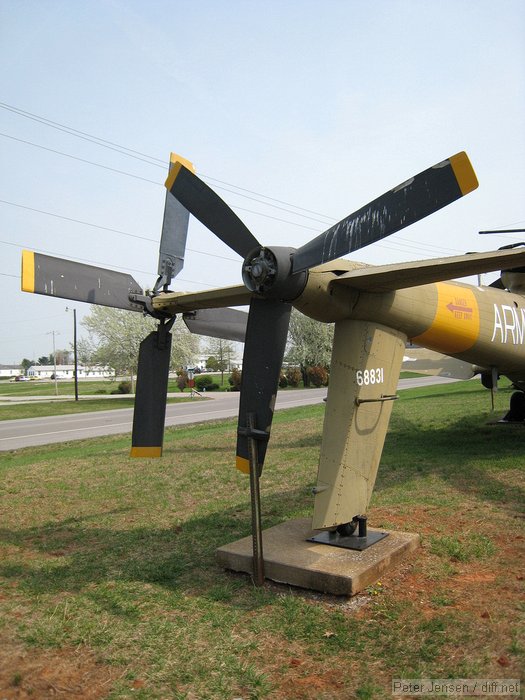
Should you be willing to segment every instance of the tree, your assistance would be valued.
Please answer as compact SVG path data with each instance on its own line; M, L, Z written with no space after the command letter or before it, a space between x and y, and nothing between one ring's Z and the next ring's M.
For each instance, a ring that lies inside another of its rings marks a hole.
M218 361L215 357L211 356L209 356L206 362L206 366L209 370L214 371L219 371L219 365Z
M24 358L20 364L20 366L23 370L24 371L24 375L27 376L27 372L30 367L35 364L36 364L34 360L30 360L26 358Z
M136 372L140 342L157 327L157 322L150 317L137 313L131 313L124 310L94 305L82 323L90 334L89 339L82 349L91 355L91 362L112 367L117 375L129 375L132 381ZM198 350L198 338L191 335L182 321L178 320L172 328L172 349L170 367L175 368L191 363Z
M235 351L234 344L230 341L219 338L208 338L206 352L210 354L210 358L215 360L216 371L220 371L223 380L224 371L231 368L231 361Z
M92 336L79 338L77 342L77 355L78 363L89 370L96 364L95 356L97 349L97 344Z
M325 324L310 318L293 309L291 316L288 339L288 351L286 356L287 362L294 363L300 367L304 383L308 385L307 367L316 366L328 369L330 365L331 351L333 340L334 328L333 324Z
M71 351L66 349L61 350L56 350L56 364L61 365L72 364L70 360L71 360Z

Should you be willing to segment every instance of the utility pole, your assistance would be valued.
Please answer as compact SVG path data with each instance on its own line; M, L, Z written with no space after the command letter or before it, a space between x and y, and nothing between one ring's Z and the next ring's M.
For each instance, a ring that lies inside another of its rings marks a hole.
M53 350L54 372L55 394L57 397L58 395L57 372L56 367L56 356L55 339L55 335L56 335L60 334L54 330L47 333L48 335L52 335L53 339Z
M73 307L74 333L73 337L74 353L74 375L75 397L75 401L79 401L78 388L78 365L77 342L77 332L76 309ZM66 306L66 311L72 310L67 307Z

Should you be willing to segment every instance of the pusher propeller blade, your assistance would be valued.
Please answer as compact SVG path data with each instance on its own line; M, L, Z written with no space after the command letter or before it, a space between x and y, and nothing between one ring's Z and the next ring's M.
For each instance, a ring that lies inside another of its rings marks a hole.
M245 225L222 199L198 177L179 160L172 165L165 184L168 190L188 211L227 245L244 258L253 248L260 246L257 240Z
M258 456L258 474L262 471L266 450L271 428L280 372L284 355L291 310L291 304L254 297L250 305L243 361L238 427L237 454L236 466L242 472L249 473L249 441L250 435L256 439ZM255 414L255 429L252 434L248 428L247 417L250 413Z
M183 268L189 219L189 211L166 189L166 195L158 264L159 286L168 286L173 278L177 276ZM184 163L189 170L193 170L193 165L188 161L171 152L170 159L170 171L178 161Z
M140 344L133 423L131 457L160 457L162 452L171 348L171 335L170 331L174 318L165 323L160 323L157 329L148 335Z
M297 250L293 256L292 271L296 273L341 257L386 237L420 220L477 188L478 182L466 153L461 152L435 165L387 192L347 217Z
M131 275L85 264L24 250L22 254L22 291L129 310L141 312L145 309L142 304L130 300L130 295L142 295L143 290Z

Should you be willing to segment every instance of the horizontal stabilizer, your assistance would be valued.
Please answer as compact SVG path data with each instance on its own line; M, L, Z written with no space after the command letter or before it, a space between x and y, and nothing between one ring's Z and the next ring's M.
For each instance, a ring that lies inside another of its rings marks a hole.
M415 347L406 347L403 359L402 370L413 372L429 376L437 376L463 380L471 379L475 373L474 368L472 364L426 348L413 346Z
M503 269L525 266L525 249L514 249L482 253L477 253L441 258L360 268L346 273L331 282L331 285L343 285L364 291L377 292L384 292L458 278Z
M145 309L141 304L130 301L130 294L142 295L143 291L139 284L128 274L24 250L22 254L22 291L129 310L141 312Z
M205 309L196 311L188 314L184 314L183 319L190 332L201 335L235 341L244 342L245 338L248 317L248 313L230 308L218 309Z
M252 297L252 293L243 285L237 285L237 286L213 289L208 291L204 291L192 293L187 293L169 292L161 294L154 298L152 302L155 310L173 314L192 312L201 309L208 309L248 305Z

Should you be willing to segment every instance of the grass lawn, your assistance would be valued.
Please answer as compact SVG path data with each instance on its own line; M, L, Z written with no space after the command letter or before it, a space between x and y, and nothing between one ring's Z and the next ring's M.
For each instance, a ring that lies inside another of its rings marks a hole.
M53 380L33 380L35 381L14 382L0 381L0 396L18 397L31 396L55 396L55 384ZM88 380L78 381L78 390L80 396L100 394L109 394L117 388L121 380ZM74 396L75 389L73 381L57 380L58 396ZM215 383L223 389L229 388L228 375L225 374L223 383L220 374L216 375L210 375ZM175 379L170 379L168 383L168 392L180 392ZM185 392L190 393L190 389L186 387Z
M39 417L71 414L127 408L134 408L134 396L124 397L116 399L87 399L78 401L72 400L56 400L52 402L42 401L34 401L27 403L0 406L0 420L12 420L24 418L35 418ZM167 403L176 403L202 399L196 398L192 399L188 393L188 398L168 398Z
M347 600L271 584L256 590L248 577L222 571L214 561L215 547L250 533L249 480L234 469L235 421L167 429L163 460L129 460L128 438L110 437L2 453L0 463L0 698L217 699L250 698L291 699L391 699L391 678L520 678L524 659L523 548L525 427L488 425L489 395L476 381L404 391L396 403L368 518L371 526L420 532L423 548L364 593ZM311 488L315 480L324 405L277 412L261 485L264 527L311 514ZM509 389L495 395L500 414L508 405Z

